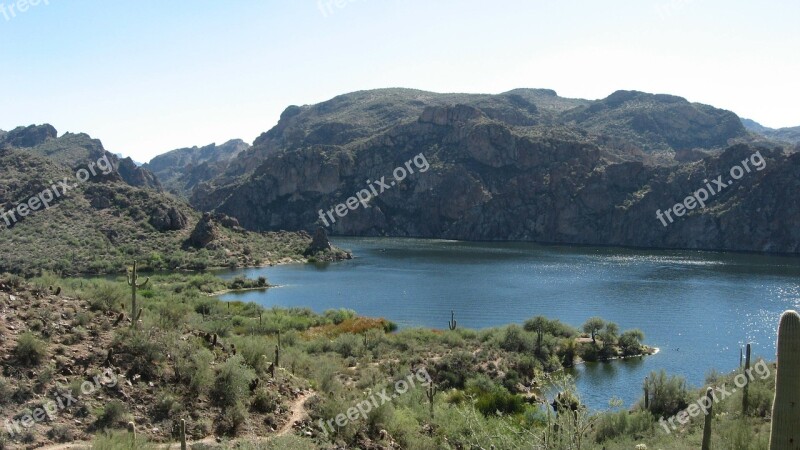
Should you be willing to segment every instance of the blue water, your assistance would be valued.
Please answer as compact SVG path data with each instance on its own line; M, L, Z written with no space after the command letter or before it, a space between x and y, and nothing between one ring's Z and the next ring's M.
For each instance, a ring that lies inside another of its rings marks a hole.
M800 258L691 251L642 251L614 248L544 246L522 243L472 243L436 240L380 238L335 238L335 245L354 251L355 260L321 265L293 265L223 272L223 277L264 275L280 288L224 295L223 300L251 301L267 306L303 306L321 312L327 309L348 308L366 316L384 317L404 327L446 328L452 308L461 327L480 328L516 323L539 314L579 327L588 317L599 316L618 323L621 329L638 328L644 331L647 344L661 348L657 355L604 364L587 364L576 369L577 385L584 401L594 409L605 409L614 396L630 406L640 397L643 378L652 370L666 369L669 373L682 375L695 387L701 386L709 370L728 371L738 367L740 346L752 341L754 354L774 361L777 320L785 309L800 309Z

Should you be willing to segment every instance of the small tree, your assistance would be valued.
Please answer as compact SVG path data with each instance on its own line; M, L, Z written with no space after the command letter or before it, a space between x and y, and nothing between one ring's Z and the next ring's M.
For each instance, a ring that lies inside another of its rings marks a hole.
M584 323L582 328L584 332L590 335L594 344L596 344L596 338L598 333L606 326L606 322L602 318L598 317L591 317Z
M544 333L547 332L550 326L550 323L548 319L542 316L537 316L525 322L524 327L525 331L536 332L536 354L541 356L542 352L542 348Z
M620 347L624 355L631 355L640 353L642 344L641 343L644 339L644 333L640 330L634 329L623 332L618 341Z
M600 334L604 347L613 346L617 341L619 334L619 329L618 325L612 322L607 322L604 329Z

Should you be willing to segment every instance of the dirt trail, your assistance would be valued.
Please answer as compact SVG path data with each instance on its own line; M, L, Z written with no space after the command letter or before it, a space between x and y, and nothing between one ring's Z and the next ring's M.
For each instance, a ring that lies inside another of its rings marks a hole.
M292 413L288 422L278 431L277 436L283 436L291 432L295 424L300 422L309 416L304 404L316 394L313 392L309 392L295 399L290 409Z
M317 393L310 391L299 397L292 402L290 408L291 414L289 419L276 434L268 436L253 438L246 437L234 439L230 443L238 441L257 442L262 442L277 437L284 436L292 432L294 425L302 421L309 416L304 404ZM91 448L92 442L79 441L71 443L40 447L38 450L75 450ZM212 436L200 440L187 442L187 448L197 445L213 445L217 443L216 437ZM161 444L156 447L166 449L171 448L175 449L180 447L180 443L171 443L167 444Z

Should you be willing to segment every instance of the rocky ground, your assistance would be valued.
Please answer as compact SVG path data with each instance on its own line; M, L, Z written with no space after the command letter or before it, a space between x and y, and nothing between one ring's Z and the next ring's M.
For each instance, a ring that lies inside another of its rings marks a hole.
M62 296L57 288L32 288L28 286L1 284L0 289L0 382L0 449L33 448L75 441L87 441L105 427L124 427L127 422L133 422L139 435L153 442L175 442L179 417L187 417L187 433L190 440L216 440L215 426L221 412L211 399L186 399L177 394L185 390L168 371L153 377L142 373L141 367L115 338L115 332L130 326L130 319L119 313L93 311L89 301ZM251 411L240 431L241 435L267 436L290 433L294 425L304 417L302 406L313 394L307 383L279 368L274 379L259 380L260 386L275 394L274 403L268 412ZM217 360L211 364L222 362L232 351L223 340L212 348ZM199 339L201 333L187 328L181 331L181 339ZM32 337L40 349L20 349L20 342L29 342ZM43 412L52 399L50 412Z

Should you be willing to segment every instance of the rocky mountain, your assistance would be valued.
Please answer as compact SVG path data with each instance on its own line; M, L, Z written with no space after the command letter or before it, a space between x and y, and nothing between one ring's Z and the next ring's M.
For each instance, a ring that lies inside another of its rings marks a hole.
M287 108L277 126L260 136L249 149L233 160L222 176L196 187L191 200L197 208L236 216L244 228L258 230L310 230L326 222L333 234L409 236L474 240L518 240L557 243L800 253L800 232L793 231L800 220L795 194L800 172L800 156L771 146L761 148L735 114L675 97L622 91L597 101L563 99L545 90L520 90L498 95L433 94L419 91L391 89L348 94L317 105ZM751 171L709 199L705 208L695 208L664 226L658 216L720 176L727 183L730 169L749 158L763 159L764 168ZM376 179L385 183L361 204L336 213L336 206L361 192L377 188ZM392 174L399 166L415 172L401 181Z
M213 144L202 147L183 148L171 151L153 158L150 162L143 165L145 169L149 170L155 174L168 191L187 197L198 183L210 180L219 175L226 169L229 161L251 146L240 139L235 139L220 145Z
M800 145L800 126L796 127L788 127L777 129L766 127L750 119L742 119L742 122L747 129L763 136L767 138L796 145Z
M202 216L184 201L164 192L150 171L136 166L129 158L120 160L105 150L100 142L84 134L66 134L58 138L55 128L49 125L18 128L2 136L0 148L0 245L7 249L0 258L0 271L32 275L45 270L67 275L83 273L119 273L134 259L138 259L143 270L202 269L207 267L252 266L291 260L303 260L312 243L312 235L305 233L252 233L236 227L214 226L212 235L199 245L191 239L193 230L204 221ZM345 257L339 250L333 249L323 255L314 255L318 259ZM224 225L235 220L219 214Z
M105 156L114 165L115 173L119 175L124 182L132 186L161 189L161 185L153 174L149 171L139 167L129 158L121 159L116 155L105 150L100 140L94 139L83 133L66 133L59 138L56 128L49 124L44 124L16 128L0 138L0 147L24 149L29 153L45 157L71 168L75 171L86 168L88 164L95 162Z

